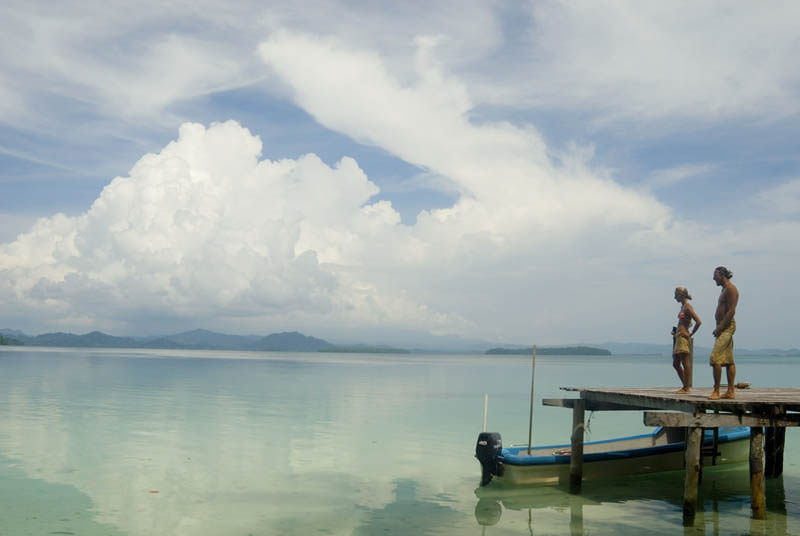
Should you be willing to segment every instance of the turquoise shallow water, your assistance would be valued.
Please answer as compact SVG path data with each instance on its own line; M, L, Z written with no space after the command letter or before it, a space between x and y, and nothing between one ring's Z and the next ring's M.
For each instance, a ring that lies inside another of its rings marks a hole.
M784 477L768 481L768 520L751 521L747 465L705 470L696 525L687 529L681 526L682 473L586 483L579 498L555 487L479 500L475 493L480 473L473 446L482 425L483 394L489 395L488 429L501 432L505 443L527 441L531 369L527 356L354 355L180 351L3 348L0 352L0 535L39 534L124 535L477 534L676 534L800 534L800 437L793 429L788 432ZM559 386L639 386L678 385L669 358L650 356L577 357L538 356L536 372L535 443L568 442L571 411L540 406L541 397L569 396ZM738 358L738 379L762 386L785 386L798 376L800 361L790 358ZM640 412L596 413L591 418L589 440L644 432ZM698 364L694 384L710 385L710 371Z

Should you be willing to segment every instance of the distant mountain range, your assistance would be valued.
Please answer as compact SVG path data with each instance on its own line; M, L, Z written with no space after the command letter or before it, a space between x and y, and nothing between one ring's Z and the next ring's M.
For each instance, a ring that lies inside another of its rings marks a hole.
M118 337L95 331L81 335L59 332L32 336L15 329L0 329L0 345L19 344L30 346L110 348L191 349L313 352L384 353L455 353L530 354L532 349L531 345L499 344L472 340L463 340L460 348L455 337L444 337L439 341L429 336L421 341L409 335L406 340L415 342L411 350L383 344L366 344L358 343L336 344L297 332L274 333L266 336L252 335L232 335L200 329L164 336L134 337ZM671 346L667 344L623 343L608 342L600 344L588 343L559 347L537 347L537 353L544 355L582 354L587 355L671 355ZM737 348L735 354L743 356L800 356L800 349L762 349L756 350ZM708 355L711 348L695 347L695 356Z
M166 336L152 337L118 337L95 331L81 335L59 332L30 336L18 330L0 329L0 335L10 342L30 346L62 347L107 348L195 349L318 352L389 353L408 353L408 350L381 345L373 346L360 344L343 346L334 345L325 340L295 332L274 333L263 337L251 335L231 335L199 329Z

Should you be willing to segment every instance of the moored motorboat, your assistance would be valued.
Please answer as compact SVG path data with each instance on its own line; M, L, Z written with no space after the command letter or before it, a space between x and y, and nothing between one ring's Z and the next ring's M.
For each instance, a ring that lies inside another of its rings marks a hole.
M685 429L660 427L652 433L599 441L585 442L583 452L583 479L594 479L684 469ZM503 448L500 434L483 432L479 436L476 448L476 455L482 467L481 487L495 480L494 485L529 485L556 484L569 481L571 455L569 444L541 446L513 446ZM703 438L703 451L703 465L743 462L748 459L750 430L746 427L720 427L716 443L713 430L704 430Z

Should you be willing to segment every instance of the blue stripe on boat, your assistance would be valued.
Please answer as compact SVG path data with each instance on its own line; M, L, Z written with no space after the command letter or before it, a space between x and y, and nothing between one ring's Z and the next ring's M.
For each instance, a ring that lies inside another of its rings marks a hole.
M619 459L633 458L683 450L685 442L681 441L665 445L596 453L584 453L584 462L588 462ZM499 457L504 463L512 465L540 465L569 463L570 454L558 455L532 456L527 454L527 446L513 446L502 449ZM719 427L719 444L743 439L750 437L750 429L746 427ZM586 445L595 445L642 438L653 437L660 433L662 427L658 427L651 433L597 441L586 442ZM532 449L561 449L570 448L571 444L561 444L546 446L533 446ZM713 430L704 430L703 444L709 444L713 443Z

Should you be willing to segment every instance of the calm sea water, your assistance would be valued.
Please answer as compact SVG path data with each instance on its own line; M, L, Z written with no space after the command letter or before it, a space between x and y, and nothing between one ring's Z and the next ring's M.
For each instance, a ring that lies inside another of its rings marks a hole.
M488 429L501 432L505 443L527 441L531 372L529 356L368 355L9 348L0 349L0 535L51 534L100 535L206 535L413 534L417 535L508 534L800 534L800 434L788 430L784 477L768 481L768 520L751 521L747 465L705 470L695 527L681 525L682 472L585 484L582 496L572 496L559 487L539 488L526 493L479 500L475 492L481 472L473 450L482 422L484 392L489 396ZM578 357L538 357L535 378L534 443L569 442L571 411L540 406L542 397L568 396L559 386L678 386L670 358L651 356ZM800 359L774 358L738 358L738 379L759 386L787 386L800 376ZM593 413L588 440L644 432L640 412ZM695 385L710 385L710 371L697 358Z

